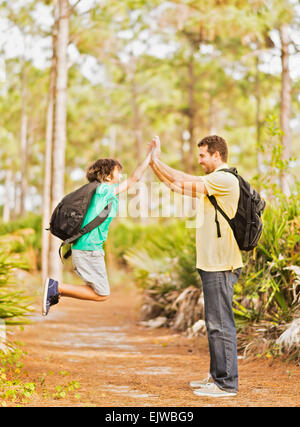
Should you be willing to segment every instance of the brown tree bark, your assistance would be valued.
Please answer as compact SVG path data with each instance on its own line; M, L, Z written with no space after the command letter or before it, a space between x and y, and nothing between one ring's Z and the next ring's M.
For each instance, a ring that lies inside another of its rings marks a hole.
M12 190L13 186L13 176L11 166L8 166L8 167L5 172L5 198L3 212L3 222L5 223L10 221L11 215L11 206L10 206Z
M142 144L143 146L142 137L141 122L140 117L138 101L137 97L138 93L136 78L136 69L135 58L131 58L131 90L132 100L133 122L133 128L135 137L135 141L136 155L137 163L140 164L142 160Z
M58 26L58 2L54 1L54 22L52 40L53 52L50 72L48 101L47 112L46 135L45 146L44 169L43 205L42 210L42 279L45 280L49 273L49 255L50 235L48 230L46 230L49 226L51 211L51 183L52 161L52 152L53 130L54 108L56 77L56 63L57 65L56 49Z
M260 58L256 57L255 62L256 71L255 76L255 88L256 110L256 159L257 171L258 175L261 175L263 171L263 159L261 147L261 131L262 127L261 118L261 88L259 74L259 59Z
M192 54L190 60L188 67L189 80L188 93L189 106L188 111L188 115L189 121L188 128L190 136L189 144L190 144L188 153L187 158L187 169L188 173L193 173L195 157L195 118L196 114L195 95L195 88L196 80L195 82L194 63L194 59Z
M68 0L58 0L59 16L56 51L57 56L56 71L56 82L54 108L53 137L52 162L51 168L52 172L51 187L51 213L64 195L64 180L65 160L66 138L66 118L67 96L67 81L68 77L67 54L67 49L69 38L69 4ZM49 260L49 275L60 281L62 280L62 264L59 258L58 251L61 242L59 239L51 235L50 239Z
M21 132L20 136L21 144L20 154L21 160L21 171L20 194L20 214L22 217L25 213L25 200L27 189L27 169L28 147L28 125L27 102L27 77L26 66L25 62L22 69L21 80L21 87L22 85L21 94Z

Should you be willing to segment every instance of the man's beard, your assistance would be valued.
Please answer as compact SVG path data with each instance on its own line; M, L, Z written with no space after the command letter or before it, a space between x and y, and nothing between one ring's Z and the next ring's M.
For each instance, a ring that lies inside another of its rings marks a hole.
M215 169L213 166L206 166L205 169L203 168L205 174L209 174L213 172Z

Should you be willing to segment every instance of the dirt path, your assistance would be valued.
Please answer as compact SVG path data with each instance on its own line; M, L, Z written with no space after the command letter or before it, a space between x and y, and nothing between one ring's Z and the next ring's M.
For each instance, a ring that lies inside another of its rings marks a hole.
M85 302L66 298L61 300L58 306L52 308L48 316L44 318L38 314L34 315L36 323L25 327L24 331L17 333L17 338L24 342L24 348L28 354L25 359L24 370L27 374L28 381L36 381L38 394L28 406L82 406L131 407L180 406L184 407L219 406L299 406L300 384L300 368L293 365L275 362L271 367L268 360L245 361L239 359L240 391L237 397L220 399L200 398L194 395L188 385L190 380L205 377L209 366L208 350L206 338L188 339L167 329L149 330L137 325L139 297L135 289L124 291L118 289L113 291L111 299L104 303ZM79 383L80 389L71 392L67 391L62 398L53 397L58 385L63 392L65 385L74 382Z

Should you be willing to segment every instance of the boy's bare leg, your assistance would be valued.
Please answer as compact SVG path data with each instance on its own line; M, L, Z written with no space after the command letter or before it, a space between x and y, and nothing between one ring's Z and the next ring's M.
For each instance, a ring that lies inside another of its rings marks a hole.
M100 301L104 301L109 297L107 296L102 296L95 293L91 286L87 285L77 285L63 284L59 284L58 289L61 296L66 297L70 297L85 300Z

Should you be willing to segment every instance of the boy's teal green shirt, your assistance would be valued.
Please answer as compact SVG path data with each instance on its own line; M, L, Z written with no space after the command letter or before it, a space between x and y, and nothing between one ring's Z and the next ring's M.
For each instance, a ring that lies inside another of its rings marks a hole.
M118 196L114 195L114 189L118 184L111 185L104 183L99 185L95 193L92 198L82 226L83 227L91 221L112 201L112 207L109 215L102 224L91 231L85 234L74 243L72 247L73 249L89 251L98 250L103 250L103 244L107 238L109 226L113 218L116 216L118 207Z

